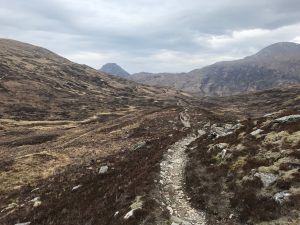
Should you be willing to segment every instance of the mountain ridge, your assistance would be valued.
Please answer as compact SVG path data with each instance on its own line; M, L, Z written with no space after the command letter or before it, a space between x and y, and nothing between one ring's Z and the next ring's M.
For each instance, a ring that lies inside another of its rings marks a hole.
M300 83L300 45L292 42L281 42L270 45L253 55L238 60L217 62L211 65L198 69L194 69L187 73L180 73L178 74L168 73L148 74L142 73L133 74L128 78L137 82L155 86L161 86L174 88L188 92L192 92L201 95L218 95L220 96L238 94L286 86L293 84Z

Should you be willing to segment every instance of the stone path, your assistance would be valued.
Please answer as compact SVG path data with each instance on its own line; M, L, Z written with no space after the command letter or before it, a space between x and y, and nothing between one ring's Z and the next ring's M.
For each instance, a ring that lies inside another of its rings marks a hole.
M164 160L160 164L161 169L160 176L161 176L160 183L160 191L162 196L163 202L169 211L171 216L172 225L205 225L205 216L203 212L200 212L191 207L189 199L184 192L184 173L187 157L185 151L188 145L198 138L201 134L197 135L190 135L177 142L170 147L167 151L164 156Z

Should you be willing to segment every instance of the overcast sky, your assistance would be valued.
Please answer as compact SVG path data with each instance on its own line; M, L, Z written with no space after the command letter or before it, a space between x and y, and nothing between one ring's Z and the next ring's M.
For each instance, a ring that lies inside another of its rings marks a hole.
M14 39L45 47L73 61L97 68L108 62L115 62L131 73L143 71L152 72L180 72L189 71L222 60L228 60L240 58L249 55L270 44L282 41L291 41L300 43L300 0L294 0L200 0L0 0L0 37Z

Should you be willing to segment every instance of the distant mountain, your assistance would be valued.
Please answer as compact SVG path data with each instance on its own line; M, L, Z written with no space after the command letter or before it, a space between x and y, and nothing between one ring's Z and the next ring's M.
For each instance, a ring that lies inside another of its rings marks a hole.
M117 64L115 63L108 63L104 65L103 65L101 69L99 70L101 71L115 76L122 77L128 77L130 74Z
M140 83L157 86L163 86L170 87L202 95L221 96L237 94L269 89L271 88L282 87L292 84L300 83L300 45L295 43L287 42L282 42L268 46L257 53L251 56L239 60L223 62L219 62L201 69L196 69L186 73L175 74L167 73L155 74L143 73L133 74L130 79Z

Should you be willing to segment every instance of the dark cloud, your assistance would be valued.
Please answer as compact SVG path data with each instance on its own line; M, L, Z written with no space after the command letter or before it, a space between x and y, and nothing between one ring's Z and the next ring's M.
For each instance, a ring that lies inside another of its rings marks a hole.
M185 71L224 59L231 59L246 56L269 44L279 41L300 41L300 0L294 0L226 0L210 1L188 0L184 1L168 0L133 0L129 1L119 0L88 0L84 1L74 0L28 0L24 1L16 0L0 0L0 36L15 39L43 46L80 63L85 63L97 68L109 61L116 61L131 72L144 71Z

